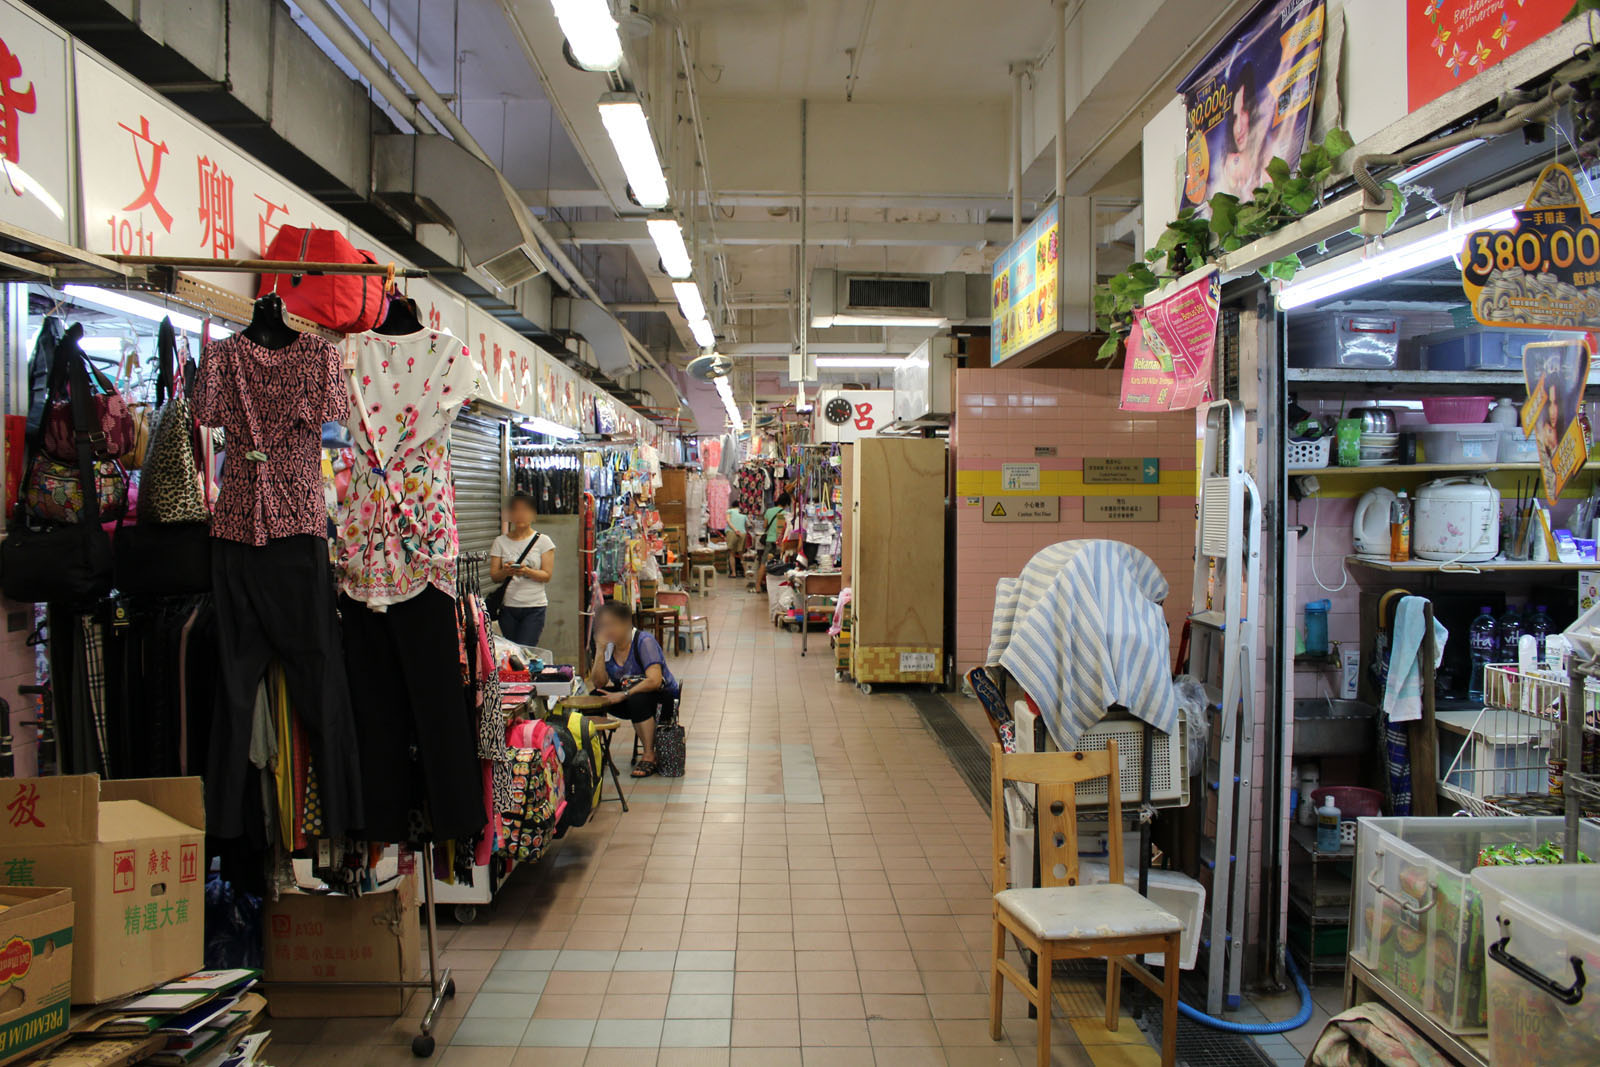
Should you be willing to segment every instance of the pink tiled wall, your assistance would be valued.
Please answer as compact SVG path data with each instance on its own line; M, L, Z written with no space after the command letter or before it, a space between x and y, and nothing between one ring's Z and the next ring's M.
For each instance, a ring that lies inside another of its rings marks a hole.
M958 370L956 414L951 441L958 477L961 471L998 470L1002 462L1038 462L1043 470L1082 470L1084 457L1159 457L1164 481L1174 473L1187 472L1179 482L1191 479L1195 464L1195 419L1191 411L1164 415L1134 415L1117 410L1120 371L1019 369ZM980 508L957 495L956 652L960 671L983 662L988 642L997 579L1017 575L1033 554L1052 543L1077 538L1119 539L1133 544L1152 556L1172 587L1165 606L1174 648L1189 601L1192 578L1195 501L1192 488L1185 485L1160 498L1159 522L1084 523L1081 497L1062 497L1060 524L984 523ZM1055 457L1035 457L1035 446L1055 446Z

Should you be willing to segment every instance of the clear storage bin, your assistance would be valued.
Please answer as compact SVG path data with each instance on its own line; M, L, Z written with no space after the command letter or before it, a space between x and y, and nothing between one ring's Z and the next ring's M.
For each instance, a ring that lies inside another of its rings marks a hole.
M1493 1064L1550 1064L1571 1065L1600 1063L1600 987L1593 984L1600 971L1600 865L1572 865L1482 868L1473 873L1473 883L1482 900L1487 968L1488 1033Z
M1564 840L1565 822L1562 817L1440 818L1362 818L1358 832L1355 924L1350 953L1392 985L1405 998L1455 1032L1482 1032L1486 1025L1484 913L1471 877L1482 848L1515 843L1530 848ZM1600 855L1600 827L1585 822L1581 832L1581 849L1590 856Z
M1297 316L1290 321L1288 353L1289 365L1297 367L1326 368L1391 368L1396 367L1401 338L1400 319L1391 315L1338 312L1316 312Z
M1500 425L1488 423L1432 425L1415 430L1423 451L1422 462L1442 464L1493 463L1498 461L1502 435Z

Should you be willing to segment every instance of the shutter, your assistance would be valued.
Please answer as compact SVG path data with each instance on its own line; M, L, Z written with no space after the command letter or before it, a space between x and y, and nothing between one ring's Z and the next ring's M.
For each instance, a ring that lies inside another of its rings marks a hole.
M505 460L503 450L504 421L481 416L462 414L453 423L450 445L450 456L455 492L455 515L461 551L488 552L494 540L502 531L502 508L505 479Z

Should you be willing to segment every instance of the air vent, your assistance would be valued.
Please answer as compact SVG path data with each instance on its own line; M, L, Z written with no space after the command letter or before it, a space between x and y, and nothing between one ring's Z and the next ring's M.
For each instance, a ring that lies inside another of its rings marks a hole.
M927 311L932 305L932 283L927 279L883 277L879 276L854 276L848 278L848 291L847 308L851 310L874 309Z
M519 245L481 264L481 268L505 288L511 288L544 272L542 266L530 253L526 245Z

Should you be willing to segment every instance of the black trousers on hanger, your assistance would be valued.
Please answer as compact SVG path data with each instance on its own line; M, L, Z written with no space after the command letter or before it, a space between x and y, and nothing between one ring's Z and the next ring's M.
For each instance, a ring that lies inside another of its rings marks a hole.
M344 595L339 602L361 760L365 814L364 836L371 841L399 842L411 839L410 810L425 810L433 840L450 840L478 834L486 824L482 765L476 752L476 728L464 696L455 599L431 585L417 596L378 612Z
M290 704L307 732L328 837L362 825L360 774L349 692L334 605L334 588L326 539L308 534L271 540L262 548L217 538L212 545L213 593L216 605L220 679L216 714L211 731L206 789L208 832L224 839L242 834L244 798L248 774L252 718L258 686L270 662L276 658L284 671Z

